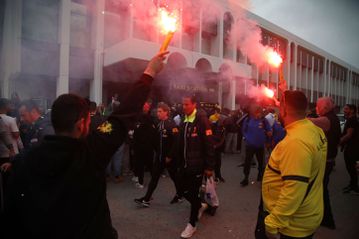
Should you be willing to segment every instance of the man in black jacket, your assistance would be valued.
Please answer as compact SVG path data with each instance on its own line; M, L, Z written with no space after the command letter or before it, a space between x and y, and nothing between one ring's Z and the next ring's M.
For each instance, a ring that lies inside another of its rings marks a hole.
M151 103L148 99L143 106L142 113L139 117L135 125L133 137L134 141L133 143L134 148L135 164L135 176L132 180L136 183L136 187L140 189L144 188L144 178L145 168L147 168L152 175L152 170L154 158L154 154L156 146L155 144L156 140L156 127L153 119L151 115Z
M56 136L47 136L41 144L30 149L13 163L13 174L10 180L9 191L4 220L6 231L2 229L0 233L8 233L0 238L18 238L55 239L75 238L112 239L117 237L117 232L113 229L106 194L105 169L111 157L125 139L127 121L140 110L149 93L154 76L162 69L164 59L167 52L153 58L146 69L140 80L131 87L120 108L115 112L95 131L88 135L90 122L89 107L85 100L78 96L70 94L63 95L56 99L53 105L51 114Z
M212 137L212 132L210 124L205 112L196 109L196 99L192 96L185 96L182 101L183 105L184 119L180 127L179 153L181 170L181 181L184 193L184 197L190 202L191 206L190 220L185 229L180 236L183 238L190 238L196 230L196 224L201 206L201 200L199 196L199 192L204 174L208 177L212 176L215 163L214 156L214 147Z
M38 145L43 139L45 135L54 135L54 130L51 121L50 112L42 116L39 108L37 104L32 100L27 100L22 102L21 102L19 110L20 117L21 121L20 128L20 136L25 149L27 149L35 145Z
M153 166L152 173L151 181L150 181L146 195L143 197L135 200L135 202L145 207L149 207L151 198L153 193L157 186L159 179L166 167L169 173L169 174L175 185L176 189L176 194L170 204L176 203L182 201L183 193L181 192L177 177L178 165L176 152L177 154L178 136L179 132L177 127L173 120L169 118L170 110L169 106L164 103L159 103L157 107L157 116L160 121L157 127L158 133L158 137L156 151L156 158Z

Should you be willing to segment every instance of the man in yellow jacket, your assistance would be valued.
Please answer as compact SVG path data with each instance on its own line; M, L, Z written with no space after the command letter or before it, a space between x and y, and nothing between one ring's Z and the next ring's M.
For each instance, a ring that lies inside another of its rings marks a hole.
M264 220L266 234L268 238L279 238L283 239L294 238L301 238L310 239L320 224L323 216L323 179L326 161L327 141L323 131L306 118L307 99L301 91L285 91L280 107L280 116L284 123L287 134L285 138L276 146L271 155L263 178L262 193L264 208L269 214Z

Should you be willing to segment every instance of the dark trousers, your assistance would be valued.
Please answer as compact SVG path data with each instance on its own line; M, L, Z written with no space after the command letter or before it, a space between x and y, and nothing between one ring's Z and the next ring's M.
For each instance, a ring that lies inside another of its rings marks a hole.
M332 212L331 207L329 196L328 186L329 182L329 177L332 171L334 164L334 160L330 160L332 161L327 161L325 171L323 182L323 190L324 210L324 214L322 222L323 225L334 225L334 221Z
M258 162L258 178L261 179L263 175L264 167L263 163L264 161L264 147L262 148L257 148L247 145L246 146L245 151L246 155L245 153L244 175L247 180L250 172L251 164L254 155L255 155Z
M166 163L157 159L153 167L151 180L148 186L148 188L146 194L144 198L147 202L151 199L152 195L156 188L158 184L160 178L163 172L166 168L169 173L170 177L174 183L175 185L177 196L182 197L183 197L183 193L179 184L177 169L176 165L172 162L166 165ZM166 159L161 159L164 160Z
M184 196L186 199L191 205L190 219L189 223L193 226L195 226L195 225L198 220L198 214L199 210L201 207L201 200L199 192L200 192L200 188L202 184L203 175L201 174L194 174L185 172L181 172L180 176L181 180L181 183L184 194Z
M135 171L135 175L136 177L137 175L139 184L143 185L144 181L144 176L145 168L149 169L151 174L152 174L152 169L154 154L152 150L142 149L135 149L135 166L136 164Z
M222 177L221 173L221 169L222 155L221 151L217 151L216 149L215 154L215 176L216 178L220 178Z
M237 136L237 151L241 151L242 149L242 142L243 136L241 130L239 130Z
M0 214L4 209L5 205L4 204L4 199L5 197L7 184L8 178L10 174L9 172L0 172ZM10 158L0 158L0 166L5 163L6 163L10 162ZM1 214L0 216L1 218Z
M346 168L349 174L350 178L350 184L351 188L356 189L358 189L358 177L356 169L356 159L357 155L347 150L345 151L344 152L344 157Z

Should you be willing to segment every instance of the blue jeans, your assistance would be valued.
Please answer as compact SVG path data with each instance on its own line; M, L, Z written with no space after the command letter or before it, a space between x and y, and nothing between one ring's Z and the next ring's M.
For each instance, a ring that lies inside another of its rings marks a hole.
M112 157L110 162L107 167L107 175L116 177L121 175L122 167L122 161L124 156L124 152L125 144L124 142L118 149Z

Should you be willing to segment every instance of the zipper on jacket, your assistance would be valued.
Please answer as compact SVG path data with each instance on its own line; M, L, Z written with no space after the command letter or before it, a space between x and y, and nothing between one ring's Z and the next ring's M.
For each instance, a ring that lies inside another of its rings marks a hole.
M184 155L184 168L187 168L187 134L188 126L189 122L186 122L184 132L184 153L183 151Z

